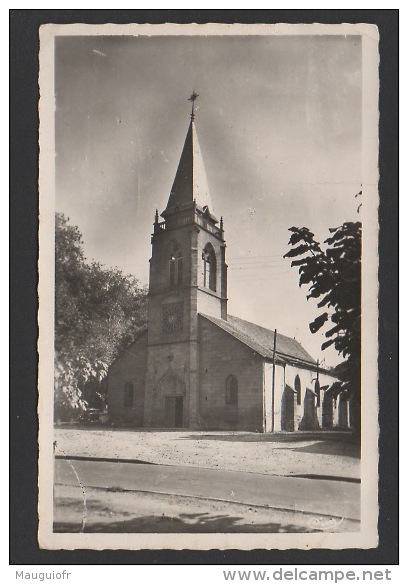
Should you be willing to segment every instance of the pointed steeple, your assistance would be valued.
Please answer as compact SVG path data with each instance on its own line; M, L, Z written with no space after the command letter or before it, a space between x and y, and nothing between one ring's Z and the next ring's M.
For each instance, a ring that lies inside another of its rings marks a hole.
M165 218L173 213L187 208L193 205L194 200L197 206L202 209L207 208L208 212L213 216L214 212L212 205L205 171L195 126L194 119L194 114L192 114L186 137L175 177L166 208L161 215Z

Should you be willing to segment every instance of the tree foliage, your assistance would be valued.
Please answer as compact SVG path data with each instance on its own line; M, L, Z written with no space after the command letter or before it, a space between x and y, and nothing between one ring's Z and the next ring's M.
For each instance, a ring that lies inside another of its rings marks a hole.
M290 264L299 269L299 286L307 285L309 292L306 299L314 298L318 301L317 305L322 311L309 326L312 333L318 332L325 324L328 328L325 333L327 340L322 345L322 351L332 345L345 360L336 369L336 374L339 380L333 384L330 390L334 395L343 392L354 400L355 404L360 402L361 317L361 222L345 222L342 226L329 230L331 235L325 241L325 247L315 240L314 234L306 227L293 227L288 230L292 232L289 243L293 248L283 257L296 258Z
M88 262L84 257L82 236L77 227L69 224L69 220L62 213L56 213L55 249L55 401L57 415L63 415L64 411L80 410L86 408L90 395L97 394L110 364L119 353L134 340L135 336L146 324L146 291L134 276L126 276L116 268L106 268L96 261Z

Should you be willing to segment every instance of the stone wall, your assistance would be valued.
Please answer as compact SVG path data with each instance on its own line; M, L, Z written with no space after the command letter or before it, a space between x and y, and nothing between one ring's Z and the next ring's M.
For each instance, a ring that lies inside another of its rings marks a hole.
M143 427L145 386L145 378L147 359L147 333L143 333L110 367L108 375L108 412L112 422L128 422L138 427ZM126 407L125 402L125 384L131 382L133 385L133 407Z
M229 429L255 431L263 431L263 363L261 358L249 348L201 316L199 322L199 332L200 350L199 373L200 384L199 393L200 422L203 429ZM229 375L235 375L238 381L238 405L226 404L226 380Z

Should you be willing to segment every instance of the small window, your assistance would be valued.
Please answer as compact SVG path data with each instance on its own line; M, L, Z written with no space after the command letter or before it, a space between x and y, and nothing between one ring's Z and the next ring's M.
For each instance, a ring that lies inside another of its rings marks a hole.
M297 375L295 379L294 385L296 393L297 393L297 405L301 405L301 383L299 375Z
M226 380L226 389L225 400L227 405L238 405L238 379L233 375L229 375Z
M132 382L129 381L125 383L124 398L124 403L126 408L133 408L134 394L134 387Z

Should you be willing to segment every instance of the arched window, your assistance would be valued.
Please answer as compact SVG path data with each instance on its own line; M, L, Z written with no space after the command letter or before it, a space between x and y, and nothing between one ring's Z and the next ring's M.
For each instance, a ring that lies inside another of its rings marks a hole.
M181 253L176 251L171 253L169 261L169 274L170 286L182 285L183 281L183 258Z
M227 405L238 405L238 382L237 378L233 375L229 375L226 380L226 387L225 400Z
M132 382L128 381L125 383L124 392L124 404L126 408L133 408L134 394L134 387Z
M321 402L320 384L318 378L315 382L315 386L316 402L316 406L320 408Z
M294 382L294 387L297 394L297 404L300 405L301 405L301 383L299 375L297 375Z
M204 287L208 288L213 291L216 291L216 259L215 252L213 246L208 242L204 249L202 254L203 264L203 283Z

